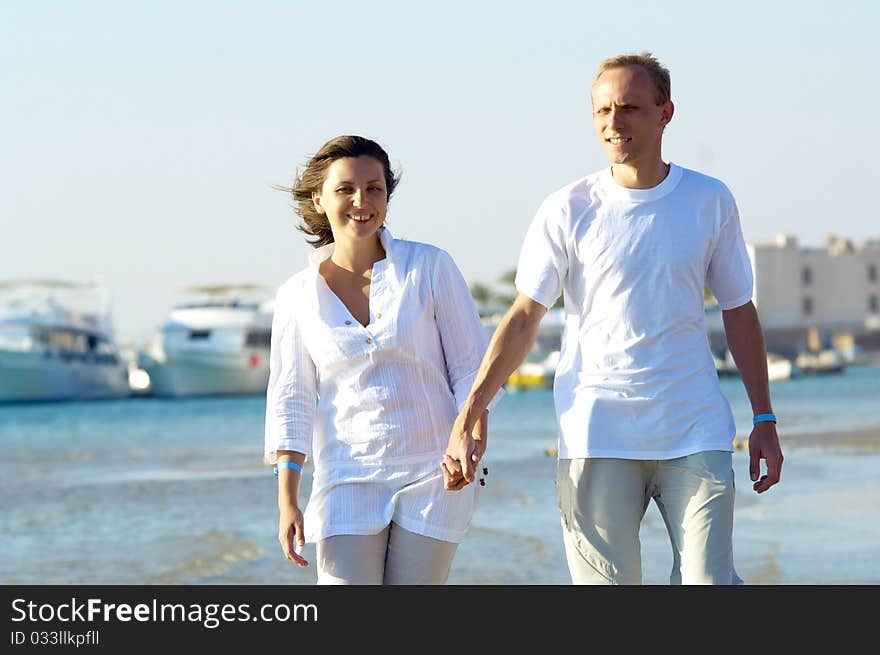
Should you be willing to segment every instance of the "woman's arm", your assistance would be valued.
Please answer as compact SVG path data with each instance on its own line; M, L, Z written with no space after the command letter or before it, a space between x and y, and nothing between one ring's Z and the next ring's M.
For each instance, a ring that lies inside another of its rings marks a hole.
M477 308L464 277L446 251L439 251L435 266L432 286L434 297L434 312L457 410L462 410L475 379L487 345L486 331L480 320ZM467 436L467 454L465 458L469 463L470 476L464 483L472 481L474 469L486 450L487 438L488 409L495 405L503 394L499 385L494 394L488 398L471 426ZM452 482L450 466L454 466L447 456L441 466L447 488L460 488L465 485Z
M298 504L298 495L301 478L301 472L306 456L303 452L280 450L277 454L278 474L279 540L283 551L287 559L302 567L308 566L309 562L302 557L298 552L305 545L303 516ZM287 463L292 463L298 466L299 470L283 465Z
M302 567L309 563L297 553L294 542L304 546L303 517L298 505L298 494L301 477L301 468L310 449L317 392L317 376L315 366L307 350L292 309L295 304L283 286L276 297L271 336L270 357L270 371L267 393L265 432L265 456L269 462L279 464L278 473L279 538L285 557ZM286 468L283 463L293 462L299 469Z

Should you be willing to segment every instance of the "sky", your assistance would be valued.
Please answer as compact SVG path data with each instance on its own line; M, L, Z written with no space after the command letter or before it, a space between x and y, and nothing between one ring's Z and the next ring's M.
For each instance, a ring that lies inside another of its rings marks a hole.
M880 2L712 2L468 1L436 2L232 1L151 2L5 0L0 6L0 176L0 279L100 279L108 289L120 340L143 343L162 322L185 286L251 282L273 290L306 264L307 246L289 197L272 187L290 184L309 156L334 135L359 133L383 144L403 178L390 203L387 223L395 236L434 244L450 252L468 281L493 285L514 265L527 227L545 195L608 164L591 127L589 86L600 60L624 52L651 51L671 72L675 115L664 136L663 159L722 179L736 196L745 240L758 243L788 232L806 246L821 246L829 233L861 241L880 237L878 78Z

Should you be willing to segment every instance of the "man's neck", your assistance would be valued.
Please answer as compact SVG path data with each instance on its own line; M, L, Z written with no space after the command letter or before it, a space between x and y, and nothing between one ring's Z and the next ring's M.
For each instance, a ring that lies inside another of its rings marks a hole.
M658 158L649 164L632 165L628 164L612 164L612 175L616 184L629 189L648 189L659 185L669 173L670 165Z

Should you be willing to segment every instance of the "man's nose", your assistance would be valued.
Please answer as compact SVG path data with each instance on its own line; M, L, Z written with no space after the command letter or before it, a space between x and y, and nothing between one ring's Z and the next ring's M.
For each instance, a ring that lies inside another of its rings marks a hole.
M609 122L612 127L621 125L623 121L623 114L616 108L612 107L609 114Z

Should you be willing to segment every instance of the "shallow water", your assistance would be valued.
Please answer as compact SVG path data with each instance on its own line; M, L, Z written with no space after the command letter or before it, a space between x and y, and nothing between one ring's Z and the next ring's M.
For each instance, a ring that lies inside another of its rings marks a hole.
M314 566L300 570L283 559L276 538L275 480L262 461L262 397L167 400L143 398L117 401L0 406L0 542L5 556L0 563L0 582L7 584L213 584L314 583ZM738 485L735 542L737 569L748 584L880 583L880 452L863 444L857 452L836 441L823 442L821 435L859 428L880 428L880 369L850 368L843 375L775 383L771 388L786 454L782 483L760 497L750 490L746 453L733 453ZM507 395L492 414L487 462L491 471L469 534L459 549L449 580L454 584L568 584L554 490L555 458L545 452L557 442L552 397L548 391L529 391ZM659 585L667 582L672 556L660 514L651 504L642 527L644 581ZM747 435L751 416L739 379L721 382L734 410L740 435ZM801 433L819 435L806 448L785 437ZM301 494L304 500L312 479L307 465ZM314 545L308 545L303 554L314 559Z

